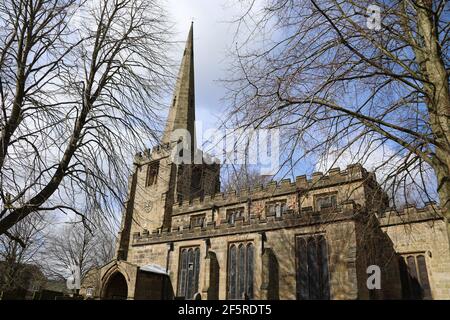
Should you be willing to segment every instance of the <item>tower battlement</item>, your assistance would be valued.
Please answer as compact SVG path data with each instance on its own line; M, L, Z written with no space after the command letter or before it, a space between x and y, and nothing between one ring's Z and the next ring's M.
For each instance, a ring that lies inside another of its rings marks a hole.
M401 208L388 208L379 215L380 225L385 226L415 222L430 220L443 219L442 211L438 205L434 202L428 202L422 207L418 207L415 205L408 205Z

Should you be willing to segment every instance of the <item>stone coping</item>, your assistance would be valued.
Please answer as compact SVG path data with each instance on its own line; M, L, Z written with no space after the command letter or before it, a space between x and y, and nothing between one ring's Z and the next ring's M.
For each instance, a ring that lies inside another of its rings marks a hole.
M432 220L443 220L444 218L442 214L441 209L437 206L435 202L427 202L424 207L417 207L413 205L409 205L400 210L393 208L389 208L382 213L378 215L381 227L418 222L422 222Z

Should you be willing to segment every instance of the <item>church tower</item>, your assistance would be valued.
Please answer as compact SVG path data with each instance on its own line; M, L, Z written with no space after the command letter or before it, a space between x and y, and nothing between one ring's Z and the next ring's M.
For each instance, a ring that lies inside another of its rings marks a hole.
M134 161L134 172L129 181L128 197L122 219L122 223L118 241L117 256L118 260L127 260L131 235L136 232L144 233L158 233L170 230L172 218L172 208L176 203L213 194L219 191L220 187L219 177L220 169L219 164L194 164L194 156L199 156L203 159L201 151L197 149L195 135L194 47L193 42L193 24L191 24L182 59L165 129L161 140L161 144L136 155ZM174 155L179 155L180 140L188 149L190 162L180 163L174 160Z

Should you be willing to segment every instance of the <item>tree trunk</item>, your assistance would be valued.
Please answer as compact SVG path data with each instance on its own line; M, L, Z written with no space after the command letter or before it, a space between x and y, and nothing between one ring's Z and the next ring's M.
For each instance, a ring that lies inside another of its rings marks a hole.
M450 240L450 141L450 97L448 81L448 77L443 59L433 15L432 10L432 1L428 0L419 0L416 7L417 13L417 21L419 37L416 42L421 45L420 54L416 53L419 66L426 81L424 84L424 90L426 94L427 105L430 118L430 123L436 142L436 153L432 161L438 184L438 192L440 200L440 206L447 221L447 227Z

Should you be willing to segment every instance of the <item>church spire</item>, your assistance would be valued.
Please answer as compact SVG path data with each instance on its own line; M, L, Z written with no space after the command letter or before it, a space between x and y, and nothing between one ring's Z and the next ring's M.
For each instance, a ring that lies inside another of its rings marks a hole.
M162 141L164 143L171 143L171 136L172 132L177 129L185 129L190 133L191 137L190 145L193 152L195 149L195 104L194 79L194 62L193 39L193 21L192 23L189 32L177 80L176 86L165 129Z

